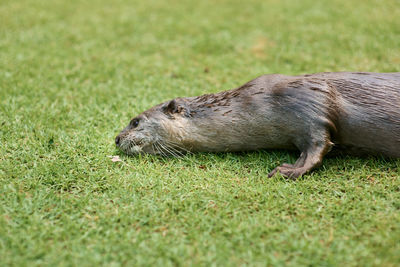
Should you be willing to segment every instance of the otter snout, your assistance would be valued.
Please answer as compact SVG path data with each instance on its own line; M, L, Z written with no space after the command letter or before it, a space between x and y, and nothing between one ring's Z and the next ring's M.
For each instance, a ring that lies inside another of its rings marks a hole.
M147 142L141 138L138 138L134 133L125 131L123 131L117 135L115 139L115 144L117 148L130 155L137 154L141 153L144 147L146 146Z

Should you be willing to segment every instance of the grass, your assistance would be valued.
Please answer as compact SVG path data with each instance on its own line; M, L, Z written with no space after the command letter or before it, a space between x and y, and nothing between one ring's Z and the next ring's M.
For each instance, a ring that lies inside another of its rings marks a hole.
M313 72L354 70L383 72L400 71L400 9L396 0L372 1L325 0L213 1L149 1L97 0L85 1L1 0L0 8L0 266L97 266L145 265L150 266L200 265L313 266L400 266L400 161L376 158L332 157L325 160L321 168L293 183L280 178L266 179L267 175L277 164L294 161L297 155L280 150L233 154L198 154L180 159L164 159L151 156L125 157L114 147L114 138L134 115L156 104L178 96L189 96L230 89L264 73L300 74ZM120 155L122 162L112 162L108 155Z

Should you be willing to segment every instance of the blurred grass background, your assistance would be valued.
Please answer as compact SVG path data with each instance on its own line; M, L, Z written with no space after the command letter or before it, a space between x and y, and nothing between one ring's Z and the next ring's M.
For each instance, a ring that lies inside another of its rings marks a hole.
M259 75L270 73L297 74L327 71L366 71L385 72L400 71L400 2L396 0L269 1L191 1L187 0L155 1L92 0L88 1L0 0L0 264L9 266L96 265L118 266L125 265L233 265L398 266L400 262L400 161L375 158L362 159L350 157L328 158L320 169L294 183L279 179L266 179L267 173L278 164L295 160L296 154L280 151L231 154L198 154L182 159L162 159L150 156L128 157L122 155L114 148L114 136L138 113L156 104L178 96L189 96L231 89ZM120 155L123 162L111 162L108 155Z

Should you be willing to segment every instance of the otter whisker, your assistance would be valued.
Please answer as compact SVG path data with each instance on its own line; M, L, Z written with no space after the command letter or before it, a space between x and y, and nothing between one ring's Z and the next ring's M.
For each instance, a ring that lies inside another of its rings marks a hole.
M134 154L133 148L135 148L133 147L137 145L135 143L133 139L129 144L129 152L132 154Z
M180 151L174 147L170 145L165 144L167 145L165 146L169 148L168 149L172 151L179 156L184 156L185 154L181 151Z
M163 145L169 152L169 153L175 157L180 157L185 155L180 151L170 145L166 144L168 143L163 143Z
M164 143L168 145L183 151L189 153L191 153L191 151L187 149L180 144L176 142L168 140L167 139Z
M183 152L189 154L194 154L191 151L185 148L179 144L171 141L166 141L165 143L170 147L176 149L174 150L179 150L183 155Z
M167 156L164 151L162 147L157 143L156 145L161 156L166 157Z
M159 148L157 142L156 142L152 144L153 148L153 149L155 153L154 152L155 155L160 154L162 153Z
M155 155L160 155L164 157L172 156L177 157L181 157L185 156L185 153L191 153L191 152L175 143L171 142L166 142L156 141L150 144L150 145ZM130 143L129 141L128 147L124 150L131 152L131 154L134 154L133 147L137 146L136 145L136 142L132 139Z
M160 143L160 144L168 154L174 156L174 157L178 157L178 155L173 152L169 147L162 143Z
M166 157L167 155L165 152L164 148L161 146L159 142L156 142L155 145L160 153L162 157L163 156Z
M153 142L151 145L153 151L156 156L157 152L157 151Z
M177 158L182 156L182 154L178 153L179 152L175 150L170 147L168 147L166 146L169 152L172 156L177 157Z

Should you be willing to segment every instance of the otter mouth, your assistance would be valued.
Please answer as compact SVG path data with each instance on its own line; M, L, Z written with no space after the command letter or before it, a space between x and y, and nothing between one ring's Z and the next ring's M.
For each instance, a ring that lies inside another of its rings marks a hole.
M139 154L143 152L143 148L141 146L132 144L128 144L130 145L120 146L118 147L119 149L128 155L135 155Z
M171 157L169 156L178 157L183 156L191 152L177 144L161 142L157 142L148 143L141 140L139 141L128 140L124 139L125 140L119 140L116 144L119 149L128 155L149 154L165 157Z
M129 155L135 155L139 154L143 152L143 148L147 145L141 140L131 140L127 138L121 138L118 136L115 141L116 145L120 150Z

